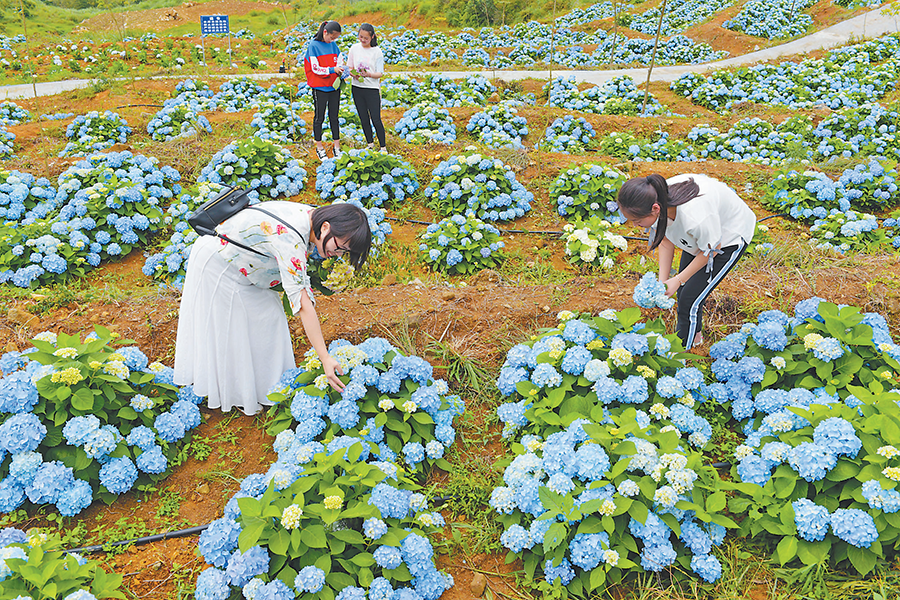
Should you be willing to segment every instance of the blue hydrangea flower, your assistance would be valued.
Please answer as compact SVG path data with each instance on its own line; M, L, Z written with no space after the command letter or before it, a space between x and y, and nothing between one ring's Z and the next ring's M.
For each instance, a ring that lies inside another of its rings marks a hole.
M297 592L302 593L306 592L311 593L317 593L323 588L325 581L325 572L320 568L313 566L306 566L300 570L295 579L294 584Z
M795 523L799 536L806 541L822 541L828 532L830 521L830 516L828 511L825 507L817 505L804 497L792 503L795 514Z
M867 512L857 509L836 509L830 518L831 525L834 535L852 545L861 548L868 548L879 536L874 520Z

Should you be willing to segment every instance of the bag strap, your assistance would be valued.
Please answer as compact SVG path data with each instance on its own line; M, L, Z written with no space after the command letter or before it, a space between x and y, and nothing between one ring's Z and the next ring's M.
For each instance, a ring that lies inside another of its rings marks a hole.
M275 219L296 233L306 246L306 239L295 227L281 218L271 212L256 206L251 205L244 208L254 209L261 212ZM215 236L229 243L234 244L240 248L257 254L264 257L267 255L237 241L232 240L225 235L213 232Z

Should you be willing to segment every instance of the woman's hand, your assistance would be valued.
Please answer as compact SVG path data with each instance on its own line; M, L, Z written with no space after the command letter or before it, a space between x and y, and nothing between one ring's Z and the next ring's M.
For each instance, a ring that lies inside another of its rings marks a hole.
M338 377L338 375L344 375L343 370L339 362L328 354L322 360L323 368L329 383L336 391L341 392L344 390L344 384Z
M346 67L342 66L338 66L334 67L334 72L339 75L343 75L344 69Z
M671 297L676 293L681 286L681 282L678 276L669 279L663 282L666 286L667 290L666 292L666 296Z

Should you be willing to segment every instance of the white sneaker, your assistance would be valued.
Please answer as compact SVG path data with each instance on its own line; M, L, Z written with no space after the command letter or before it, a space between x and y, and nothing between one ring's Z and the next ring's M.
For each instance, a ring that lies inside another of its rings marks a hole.
M343 153L342 152L340 149L334 147L333 154L334 159L337 159L341 157Z
M386 147L381 147L379 151L382 154L388 154L388 151Z

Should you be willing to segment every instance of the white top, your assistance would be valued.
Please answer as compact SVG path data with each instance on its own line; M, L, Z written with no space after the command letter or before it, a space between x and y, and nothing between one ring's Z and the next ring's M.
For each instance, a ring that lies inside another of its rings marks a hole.
M299 312L302 293L305 289L311 301L315 302L307 267L311 225L311 213L315 208L306 205L285 201L267 201L259 204L260 207L276 215L297 229L306 238L302 241L296 233L268 215L258 210L244 209L217 226L216 231L263 254L259 255L222 240L218 251L223 258L237 268L251 284L267 289L281 284L295 314Z
M667 179L667 184L670 188L675 184L693 178L699 187L699 195L684 204L676 206L676 219L668 219L665 237L682 250L695 256L719 247L723 248L735 245L742 241L748 245L755 231L756 217L752 210L745 204L733 189L723 182L701 174L682 174ZM655 226L650 229L650 238L655 237Z
M384 73L384 60L383 53L380 47L374 47L364 48L361 43L357 42L350 49L347 61L347 66L350 70L355 69L359 70L364 69L372 73ZM351 75L350 80L353 87L380 89L380 78L363 77L361 81Z

